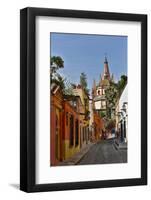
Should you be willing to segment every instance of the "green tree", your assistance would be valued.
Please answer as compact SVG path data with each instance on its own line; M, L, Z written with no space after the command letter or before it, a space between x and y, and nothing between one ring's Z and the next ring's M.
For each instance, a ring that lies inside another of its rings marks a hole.
M56 69L63 68L64 67L64 63L63 59L59 56L55 56L51 57L51 68L54 64L55 66Z
M99 112L101 118L104 118L106 116L105 112L101 111L102 112Z
M88 90L87 76L86 75L83 71L80 75L80 84L82 87L84 91L85 95L84 99L85 113L85 120L88 120L89 118L90 113L89 110L89 96L88 98L89 94L89 88Z
M55 73L56 73L58 69L63 68L64 68L64 63L63 59L59 56L53 56L52 58L51 56L50 65L50 73L51 79Z
M73 87L71 83L67 80L67 78L61 76L58 72L58 71L60 68L64 68L64 63L63 59L59 56L55 56L51 57L50 73L51 79L51 83L56 83L54 84L59 85L64 95L73 95Z
M122 75L120 79L117 84L118 92L118 98L120 96L125 87L127 83L127 76L126 75Z
M87 77L85 73L83 71L80 76L80 84L87 95L88 93L89 95L89 91L87 81Z
M119 83L116 83L112 81L111 80L109 86L105 91L105 95L106 99L107 107L106 113L108 118L111 119L112 116L111 116L114 111L115 107L115 105L118 99L122 93L122 92L124 89L127 83L127 77L126 75L122 75L119 81L117 82Z
M110 82L110 86L105 90L106 104L106 115L110 120L112 116L111 117L113 110L114 112L116 101L117 101L117 97L118 91L117 84L111 81Z
M59 69L64 67L64 63L63 59L59 56L53 56L52 58L51 56L50 69L50 77L51 83L55 83L55 84L59 85L62 90L65 88L65 84L64 80L66 80L56 71Z
M70 83L66 78L64 81L64 87L65 85L63 92L65 95L70 95L70 96L74 95L73 92L74 84Z
M54 76L52 76L51 80L51 84L54 83L57 85L59 85L62 90L66 89L65 88L65 81L63 77L59 74L58 73Z

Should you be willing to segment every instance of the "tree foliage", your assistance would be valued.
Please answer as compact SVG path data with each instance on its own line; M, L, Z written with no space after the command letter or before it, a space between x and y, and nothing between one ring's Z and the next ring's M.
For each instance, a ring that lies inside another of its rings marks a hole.
M56 65L56 69L63 68L64 67L64 63L63 59L59 56L54 56L52 57L51 58L51 67L55 64Z
M87 93L85 94L89 94L89 91L87 81L87 77L85 73L83 71L80 76L80 84L85 92Z
M112 117L112 113L114 112L115 106L116 103L118 99L121 95L127 83L127 76L123 75L122 75L119 81L116 83L112 81L110 81L109 87L106 88L105 93L107 107L106 112L108 118L111 119Z
M64 68L64 63L63 59L59 56L53 56L52 58L51 56L50 63L50 75L52 80L53 76L55 76L57 72L58 69L63 68Z
M57 74L54 75L56 76L52 76L51 80L51 84L54 83L59 86L60 86L60 87L63 91L65 88L65 83L64 79L61 75L57 73Z
M122 75L120 79L117 84L118 94L118 96L120 96L125 87L127 83L127 76L126 75Z
M50 73L51 79L51 83L55 83L55 84L60 86L60 90L61 89L63 94L66 95L73 95L73 87L71 83L67 80L68 79L64 77L59 74L58 71L60 68L64 68L64 63L63 59L59 56L54 56L52 57L51 58Z
M111 116L114 111L115 107L115 105L117 101L125 87L127 83L127 76L123 75L122 75L119 81L117 82L119 83L116 83L112 81L110 81L109 87L106 88L105 93L106 100L107 106L106 113L108 118L109 118L113 117Z
M104 118L106 116L105 112L101 111L99 114L101 118Z
M64 63L63 59L59 56L55 56L51 57L50 73L51 83L55 83L55 84L59 85L62 90L65 88L65 84L64 79L57 71L59 68L63 68L64 67Z
M106 110L106 114L108 118L111 118L111 115L114 109L115 109L115 105L117 100L118 89L117 88L117 84L113 83L115 82L110 82L110 86L105 90L106 104L107 109Z
M66 79L64 81L65 88L64 86L63 93L66 95L71 95L69 96L73 95L73 84L71 83Z

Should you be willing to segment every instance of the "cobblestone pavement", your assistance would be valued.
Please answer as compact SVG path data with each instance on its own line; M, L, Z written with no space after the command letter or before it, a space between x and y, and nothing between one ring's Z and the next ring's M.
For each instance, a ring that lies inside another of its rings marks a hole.
M120 163L126 163L127 161L127 149L118 149L118 150L115 148L113 139L108 139L110 140L105 140L98 142L92 146L82 159L77 163L77 165L92 164L103 164Z

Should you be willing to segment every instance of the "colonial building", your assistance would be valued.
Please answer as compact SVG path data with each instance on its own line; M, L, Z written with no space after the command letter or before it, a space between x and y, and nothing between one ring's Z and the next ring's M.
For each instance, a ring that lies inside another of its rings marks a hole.
M63 131L62 126L63 126L62 122L63 118L63 95L61 89L60 91L60 87L53 83L52 85L51 83L51 99L50 97L51 102L50 112L50 125L51 123L50 130L50 164L54 166L58 164L59 161L63 160L63 156L62 151L63 141L62 139L63 135Z
M76 153L80 151L80 149L86 145L90 142L89 125L89 118L87 115L89 107L88 106L88 95L86 95L83 91L82 87L79 85L74 88L74 94L70 95L64 95L61 89L58 85L53 83L52 85L51 83L51 100L50 121L51 125L50 136L51 134L50 141L50 163L53 167L59 164L59 162L63 161L71 157Z
M90 141L90 136L91 138L89 127L90 120L89 117L89 98L88 94L84 91L81 85L75 85L73 89L73 93L75 96L79 96L81 100L81 104L82 102L80 109L79 118L80 116L80 146L81 148L88 144Z
M120 97L117 102L116 107L116 131L118 134L119 140L120 141L118 142L127 143L128 139L127 131L128 127L128 86L126 85Z
M100 79L98 84L97 85L95 79L94 81L92 91L92 96L94 104L94 111L95 109L98 113L100 112L104 112L105 114L106 110L106 106L105 89L108 88L110 85L110 81L113 77L111 79L110 74L108 62L106 57L105 56L104 66L103 75L100 76Z
M62 149L63 155L63 160L65 160L72 156L80 150L80 127L80 114L79 116L81 106L82 106L81 100L79 96L64 96L63 107L63 129L63 139L62 137L63 143Z

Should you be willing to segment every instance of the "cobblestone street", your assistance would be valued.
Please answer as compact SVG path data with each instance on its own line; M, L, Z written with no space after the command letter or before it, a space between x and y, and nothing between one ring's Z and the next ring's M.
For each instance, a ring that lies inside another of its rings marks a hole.
M77 163L78 165L91 164L101 164L122 163L126 163L127 161L127 150L125 149L119 149L117 150L114 145L114 142L111 138L110 140L106 140L98 142L90 148L90 149L81 160Z

